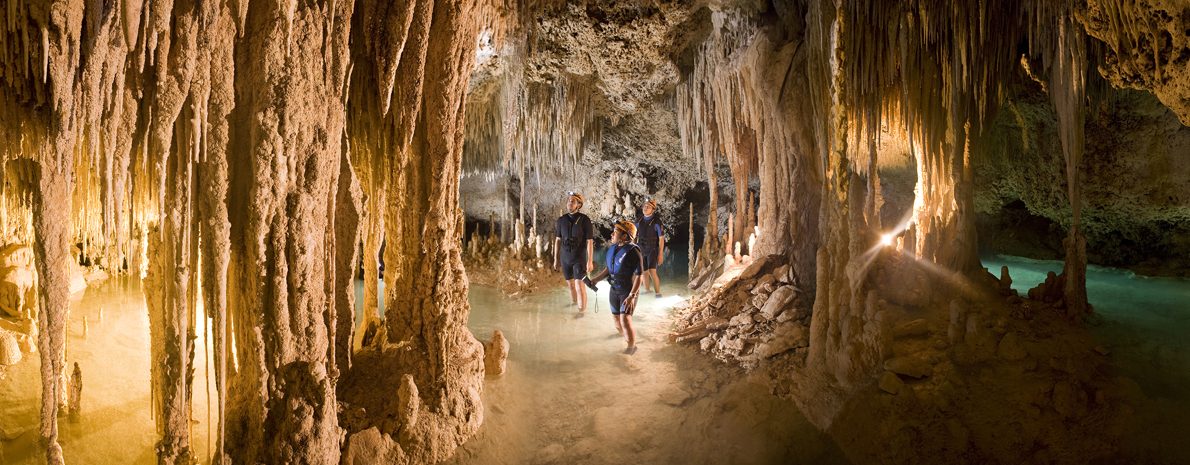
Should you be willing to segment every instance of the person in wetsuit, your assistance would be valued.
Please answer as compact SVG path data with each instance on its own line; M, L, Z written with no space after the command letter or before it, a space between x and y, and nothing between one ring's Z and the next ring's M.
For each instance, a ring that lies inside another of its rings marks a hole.
M580 280L586 277L587 273L594 270L593 255L593 228L590 218L578 211L583 205L583 196L570 191L566 204L568 213L558 218L556 226L556 237L554 243L554 270L561 270L569 287L572 303L579 303L579 313L574 317L578 318L584 315L587 299L586 289Z
M637 233L637 238L636 242L639 246L644 257L644 282L645 292L649 291L650 279L656 298L662 297L659 285L659 279L657 273L657 267L663 263L663 257L665 238L661 221L657 214L658 204L649 198L641 209L645 216L636 223Z
M617 331L626 338L627 346L623 353L631 355L636 352L635 342L636 338L631 319L637 304L638 294L644 268L644 258L639 247L631 241L636 233L635 225L629 221L619 221L614 226L612 236L612 245L608 250L606 258L606 268L590 281L592 286L607 277L610 281L609 300Z

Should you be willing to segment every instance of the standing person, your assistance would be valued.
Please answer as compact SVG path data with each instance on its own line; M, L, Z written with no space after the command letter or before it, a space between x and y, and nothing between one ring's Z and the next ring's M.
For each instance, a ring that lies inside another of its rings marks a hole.
M562 269L563 277L567 281L573 305L579 303L579 311L574 318L581 318L584 314L587 301L586 289L580 281L589 272L594 270L593 255L593 228L590 218L578 211L583 205L583 196L574 192L569 192L566 204L568 212L557 219L554 247L555 252L553 266L554 270Z
M616 330L625 337L627 344L624 354L631 355L636 352L635 340L636 336L631 321L631 317L637 304L639 287L642 280L644 258L638 246L631 242L636 233L636 227L630 221L619 221L614 226L612 236L613 245L609 247L606 258L607 267L593 279L588 281L592 287L606 277L610 281L609 300Z
M642 251L644 258L644 285L647 293L651 279L656 298L662 297L659 285L659 279L657 273L657 267L663 263L663 256L665 239L661 221L657 215L658 207L657 203L649 198L641 209L645 216L637 222L636 227L639 235L637 242Z

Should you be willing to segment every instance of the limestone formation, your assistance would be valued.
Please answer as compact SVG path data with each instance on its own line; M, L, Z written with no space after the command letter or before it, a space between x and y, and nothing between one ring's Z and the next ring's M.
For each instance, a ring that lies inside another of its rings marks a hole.
M501 331L495 329L491 341L484 345L484 357L485 373L489 376L499 376L505 373L510 344Z
M6 330L0 330L0 365L6 366L15 364L20 362L22 358L22 353L14 333Z

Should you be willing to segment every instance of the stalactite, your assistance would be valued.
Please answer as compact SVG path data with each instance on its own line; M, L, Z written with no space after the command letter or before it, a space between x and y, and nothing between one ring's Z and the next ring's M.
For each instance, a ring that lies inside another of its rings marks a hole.
M416 418L416 424L398 425L388 450L379 452L394 461L420 463L443 458L476 430L483 416L478 396L482 388L482 347L464 326L468 311L458 238L462 234L457 184L463 171L464 120L463 103L468 77L484 13L471 3L417 1L412 24L426 24L426 29L411 28L397 71L399 83L392 93L407 102L385 116L374 108L375 95L383 90L366 72L353 72L352 99L361 103L349 107L348 137L354 157L361 154L392 159L385 170L374 173L383 181L360 184L371 202L380 183L390 194L383 205L383 224L385 276L385 332L374 350L396 371L394 376L408 376L419 392L420 402L404 418ZM371 59L353 46L357 68L375 66ZM379 133L398 135L391 145L381 150ZM384 39L365 34L362 43ZM349 430L348 447L357 439ZM395 345L416 350L390 350ZM358 365L353 370L372 368Z
M1058 115L1058 132L1065 161L1067 189L1073 216L1068 237L1064 240L1065 256L1063 274L1064 282L1064 300L1067 318L1080 323L1087 310L1086 275L1087 260L1085 247L1086 241L1080 227L1082 202L1080 175L1084 145L1085 116L1087 103L1086 72L1088 61L1086 45L1087 41L1082 25L1075 20L1074 6L1069 2L1057 2L1053 4L1039 2L1030 13L1031 41L1040 51L1048 71L1049 94Z

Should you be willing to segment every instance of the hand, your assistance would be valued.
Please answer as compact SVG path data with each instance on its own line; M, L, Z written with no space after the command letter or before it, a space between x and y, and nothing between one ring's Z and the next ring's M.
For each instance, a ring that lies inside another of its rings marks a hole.
M593 271L595 268L593 261L594 260L589 260L587 263L587 271L588 273Z
M553 263L553 268L556 272L557 271L560 269L559 263L556 259Z
M663 252L659 252L658 255L657 259L657 263L658 265L662 265L664 261Z
M629 315L633 315L637 301L637 295L630 295L623 300L621 305L623 312Z

